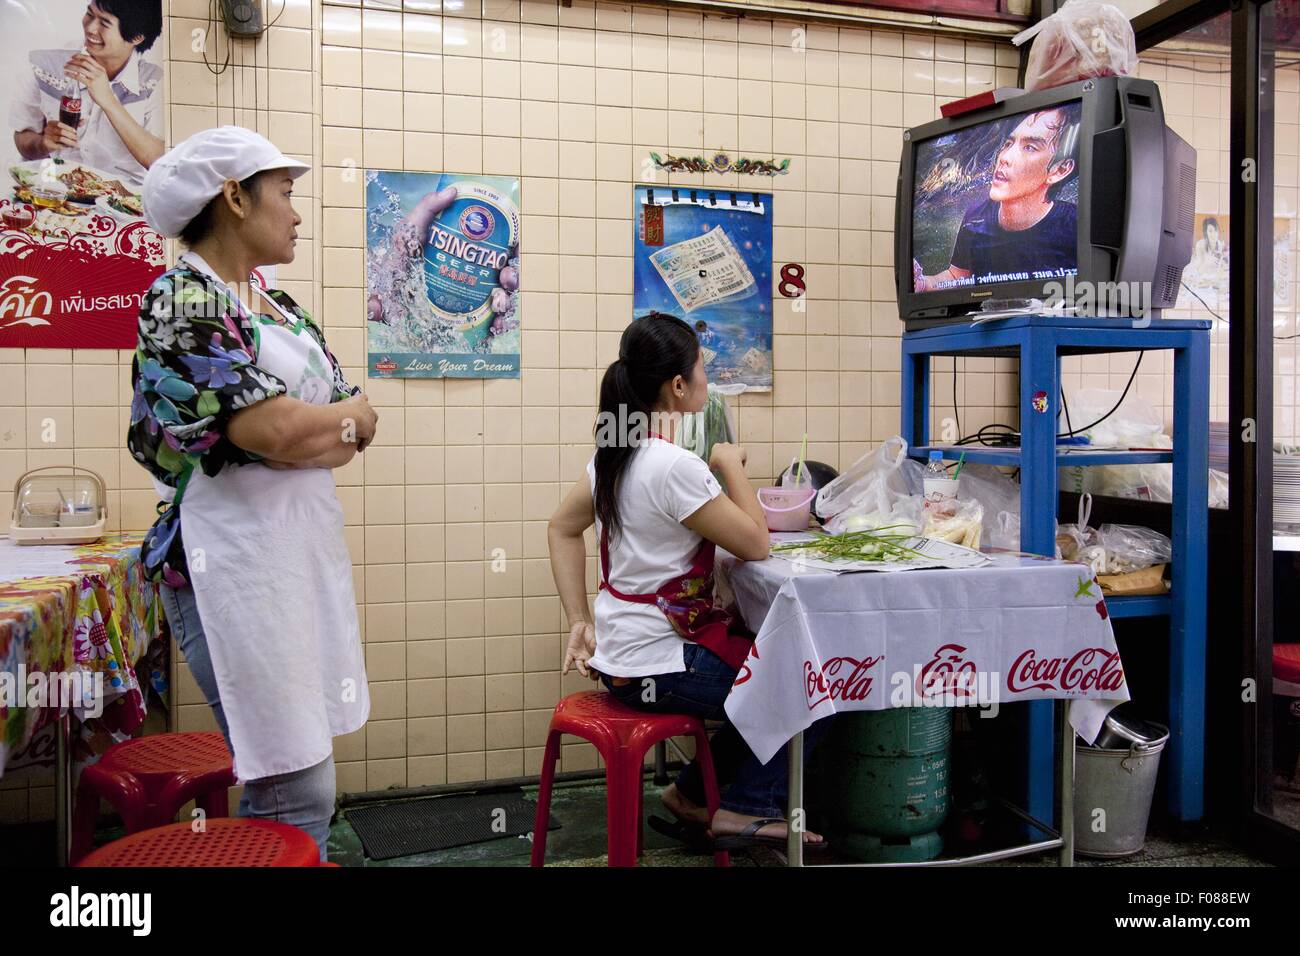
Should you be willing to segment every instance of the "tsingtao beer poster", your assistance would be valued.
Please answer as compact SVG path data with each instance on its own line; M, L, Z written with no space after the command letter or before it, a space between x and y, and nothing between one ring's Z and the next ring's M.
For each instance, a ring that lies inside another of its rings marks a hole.
M634 187L634 318L655 311L676 315L695 327L702 345L708 379L729 393L772 390L772 194L744 190L659 186Z
M164 241L143 219L140 191L147 168L165 151L161 0L7 0L0 8L0 31L13 42L0 67L0 102L8 127L0 149L0 347L133 348L142 295L164 267Z
M369 374L373 377L518 378L520 373L520 186L517 178L471 174L368 171L365 175Z

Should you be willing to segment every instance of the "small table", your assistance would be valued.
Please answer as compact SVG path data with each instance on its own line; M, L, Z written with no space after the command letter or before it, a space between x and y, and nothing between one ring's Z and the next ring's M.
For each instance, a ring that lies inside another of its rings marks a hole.
M23 695L42 682L48 690L35 706L12 706L0 712L0 776L14 753L28 746L41 728L55 723L56 826L59 864L66 864L72 797L71 721L99 718L114 737L122 740L140 725L146 713L145 690L135 669L159 633L160 609L155 586L146 579L140 559L141 533L107 535L101 542L87 545L20 546L8 539L0 539L0 672ZM160 690L165 688L165 678L148 675Z
M803 731L818 719L834 713L921 704L920 693L931 673L947 674L947 706L1052 699L1069 714L1061 722L1059 833L1024 812L1017 815L1053 838L975 857L937 863L973 862L1059 849L1061 866L1073 865L1073 733L1094 741L1108 711L1130 698L1105 602L1090 569L1082 565L1017 553L990 553L991 563L979 569L836 573L801 568L779 557L745 563L719 550L719 567L746 623L758 634L724 706L730 719L760 760L768 760L789 740L789 807L803 806ZM802 866L802 834L792 825L788 847L789 865ZM973 687L954 680L960 674L972 674Z

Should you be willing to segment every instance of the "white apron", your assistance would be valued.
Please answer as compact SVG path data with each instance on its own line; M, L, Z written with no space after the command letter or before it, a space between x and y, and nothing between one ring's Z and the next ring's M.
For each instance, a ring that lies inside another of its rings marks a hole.
M279 470L256 463L226 466L213 478L194 468L181 501L181 529L196 600L234 750L235 771L240 780L257 779L312 767L332 754L332 738L358 730L369 716L369 697L358 624L351 561L344 537L344 519L330 468ZM289 325L253 314L258 366L285 381L290 396L316 404L329 404L333 393L331 364L304 324L262 296ZM202 259L190 253L185 256L191 266L220 281Z

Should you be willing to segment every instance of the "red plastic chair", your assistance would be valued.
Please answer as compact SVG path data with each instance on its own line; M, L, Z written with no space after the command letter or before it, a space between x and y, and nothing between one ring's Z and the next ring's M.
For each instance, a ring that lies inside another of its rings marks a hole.
M291 825L259 818L225 818L207 819L203 829L196 832L191 822L180 822L135 833L96 849L75 865L79 867L315 867L321 866L317 844L305 831Z
M608 866L634 866L643 849L641 820L643 763L646 752L658 742L676 736L693 736L696 742L696 758L700 763L710 817L718 810L719 796L707 735L702 720L688 715L647 713L624 706L605 692L578 692L558 702L552 718L543 761L530 865L543 867L553 783L561 736L566 733L592 742L606 763L608 851ZM715 866L729 866L729 856L724 850L714 854Z
M1275 680L1283 681L1291 684L1300 685L1300 642L1291 644L1275 644L1273 648L1273 675Z
M182 806L193 798L209 819L228 817L227 789L236 784L231 755L220 732L168 733L145 736L112 746L96 763L85 768L80 775L72 835L72 860L76 861L90 851L101 798L114 807L121 817L128 833L135 833L172 822Z

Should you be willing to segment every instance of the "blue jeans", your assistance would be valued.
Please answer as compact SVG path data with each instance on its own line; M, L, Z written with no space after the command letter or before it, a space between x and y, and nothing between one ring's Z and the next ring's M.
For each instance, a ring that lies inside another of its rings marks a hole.
M326 861L330 822L334 813L336 789L335 767L332 756L314 766L289 773L246 781L236 816L267 818L299 827L310 835L318 845L322 862ZM213 669L207 642L196 604L193 588L174 589L164 584L160 586L162 602L170 628L199 687L212 711L228 746L234 752Z
M602 681L613 696L627 706L652 712L687 714L705 719L728 720L723 705L738 672L700 644L687 642L684 649L686 671L631 679L628 684L614 685L610 677L602 675ZM721 791L721 808L740 814L761 817L784 817L788 788L788 743L781 748L767 764L760 763L730 721L711 738L710 747ZM697 762L688 763L675 781L678 790L689 800L703 807L706 803L702 776ZM805 757L829 728L831 717L814 722L804 733Z

